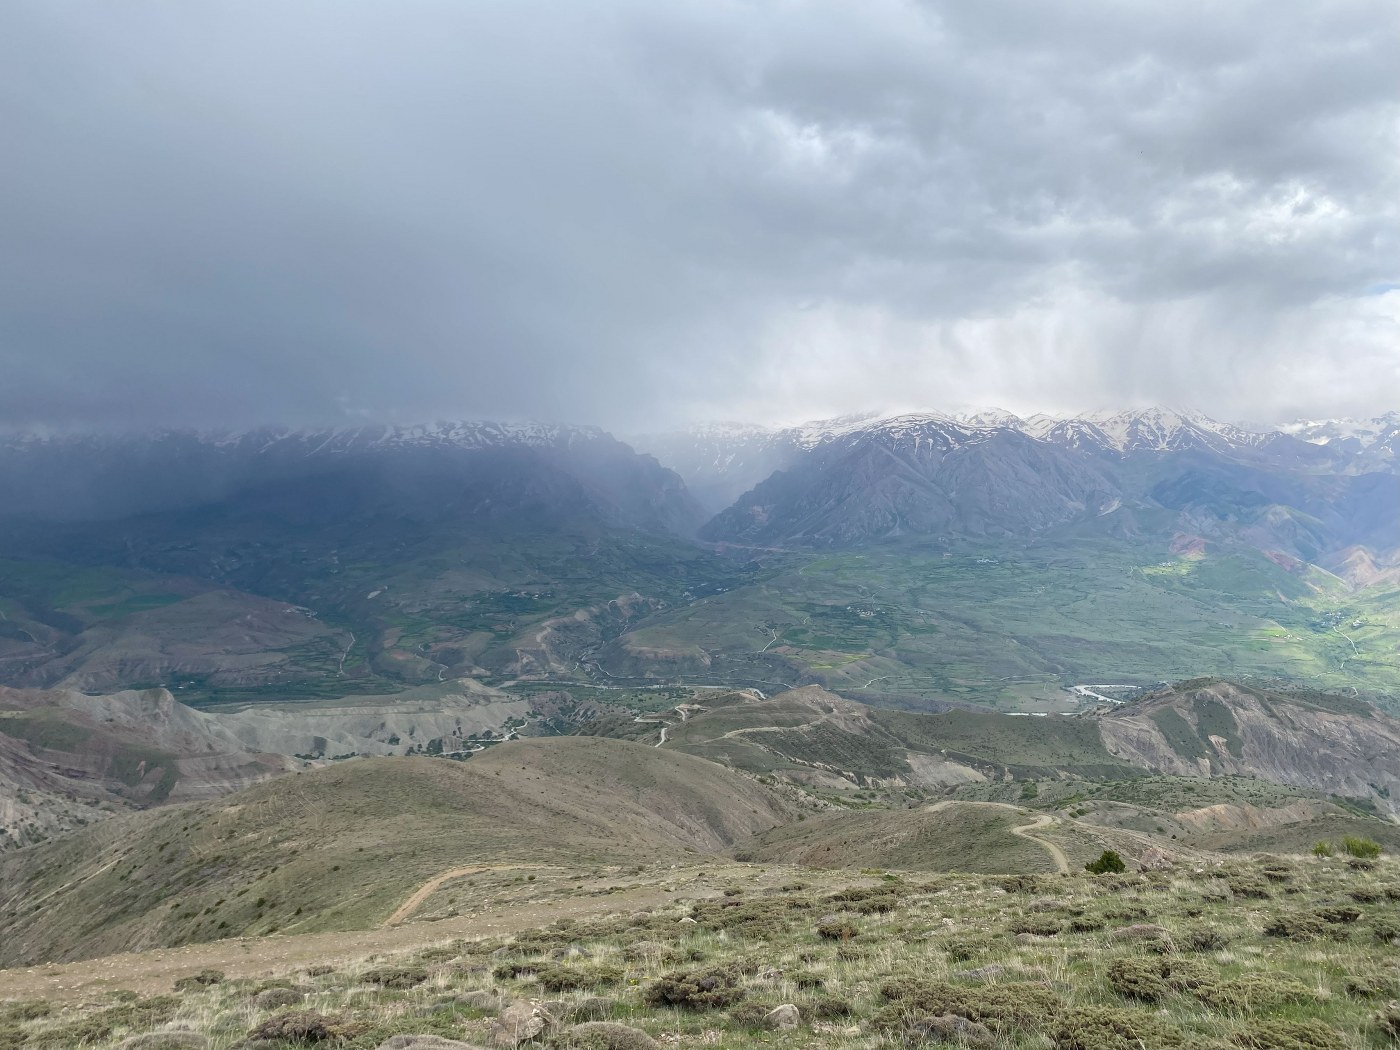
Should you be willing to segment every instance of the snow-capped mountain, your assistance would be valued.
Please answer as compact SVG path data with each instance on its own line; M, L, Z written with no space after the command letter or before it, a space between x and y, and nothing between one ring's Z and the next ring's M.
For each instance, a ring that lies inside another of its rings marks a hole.
M1151 409L1091 412L1063 419L1044 415L1023 418L999 409L846 417L782 429L726 427L639 440L639 444L676 469L711 509L722 508L702 533L712 539L782 546L789 543L852 543L909 534L1025 534L1080 520L1135 529L1135 515L1170 512L1198 531L1254 529L1252 542L1266 545L1274 539L1306 558L1359 541L1395 546L1387 531L1395 485L1363 479L1376 468L1340 447L1330 448L1283 433L1247 429L1187 410Z
M1316 445L1342 452L1352 457L1365 470L1396 472L1400 469L1400 412L1390 412L1374 418L1361 420L1351 419L1299 420L1278 427L1281 432Z

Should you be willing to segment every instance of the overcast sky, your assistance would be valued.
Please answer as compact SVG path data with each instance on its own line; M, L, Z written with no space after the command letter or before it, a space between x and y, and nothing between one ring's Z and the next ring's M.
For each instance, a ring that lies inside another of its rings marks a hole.
M1024 412L1166 402L1240 420L1373 412L1400 407L1400 8L1390 0L1065 0L754 2L655 0L292 0L4 0L0 27L0 425L56 428L473 417L561 419L635 429L706 418L786 421L870 408L994 404Z

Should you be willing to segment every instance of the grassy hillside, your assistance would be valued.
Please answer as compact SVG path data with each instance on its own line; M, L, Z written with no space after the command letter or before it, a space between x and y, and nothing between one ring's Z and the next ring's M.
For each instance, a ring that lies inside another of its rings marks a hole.
M1396 1037L1394 945L1400 872L1393 860L1359 868L1338 860L1263 858L1121 876L855 875L837 872L712 865L688 872L692 897L650 909L584 914L510 936L479 928L389 958L363 946L357 957L323 956L313 969L248 964L270 941L229 946L226 981L212 974L169 995L169 968L159 994L104 998L100 993L0 1004L0 1046L36 1050L115 1047L126 1036L181 1028L206 1036L214 1050L296 1023L316 1025L346 1050L375 1050L395 1035L428 1034L490 1046L514 1010L539 1020L536 1044L546 1047L762 1046L777 1050L850 1050L951 1045L1035 1050L1384 1050ZM776 1031L763 1018L781 1003L797 1007L796 1027ZM141 972L144 958L131 955L117 983Z
M247 934L360 928L384 920L413 889L435 875L462 865L582 866L714 853L788 819L790 808L765 787L706 761L650 747L597 738L555 738L502 745L466 763L413 759L365 759L280 779L218 800L121 818L0 858L0 964L85 957L133 946L158 946Z
M697 647L708 655L707 675L691 680L749 682L771 692L784 683L816 682L845 695L893 706L919 707L930 699L989 704L1003 710L1073 710L1065 686L1106 682L1148 684L1202 675L1282 677L1334 690L1356 688L1382 698L1400 696L1400 663L1394 658L1400 630L1393 585L1356 590L1320 568L1279 564L1257 551L1191 547L1176 553L1167 544L1126 539L1057 537L1025 545L953 545L945 550L902 544L856 552L785 556L767 577L655 613L625 636L635 647L668 650ZM639 675L646 670L635 662L608 668L616 675Z

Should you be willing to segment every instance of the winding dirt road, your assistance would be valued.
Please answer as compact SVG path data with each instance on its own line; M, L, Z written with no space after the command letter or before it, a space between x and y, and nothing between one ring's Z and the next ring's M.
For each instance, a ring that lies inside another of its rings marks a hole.
M1071 871L1067 855L1054 843L1033 833L1051 826L1055 823L1055 818L1047 814L1040 814L1031 823L1010 829L1011 833L1039 845L1049 853L1059 873L1068 875ZM937 812L955 805L977 806L1003 809L1018 813L1025 813L1025 809L1006 803L971 801L945 800L927 807L927 812Z

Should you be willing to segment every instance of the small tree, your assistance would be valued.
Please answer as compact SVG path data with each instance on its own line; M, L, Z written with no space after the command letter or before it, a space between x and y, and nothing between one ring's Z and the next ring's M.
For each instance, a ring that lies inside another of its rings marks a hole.
M1121 855L1113 850L1105 850L1098 859L1085 865L1085 870L1096 875L1115 873L1123 873L1126 869L1126 865Z

